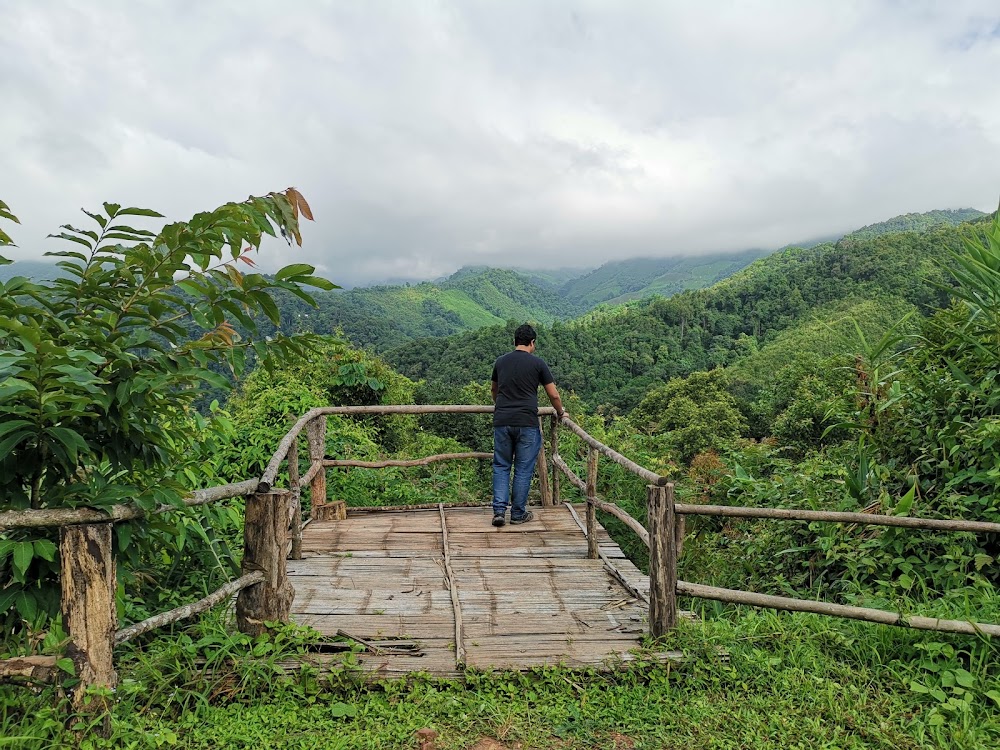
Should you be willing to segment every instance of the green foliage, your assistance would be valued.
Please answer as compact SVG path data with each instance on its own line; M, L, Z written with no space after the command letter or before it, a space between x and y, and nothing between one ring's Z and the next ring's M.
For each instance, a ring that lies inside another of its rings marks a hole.
M223 427L195 416L190 407L204 384L224 385L212 366L224 365L241 371L248 348L266 365L301 350L308 337L277 337L267 342L255 337L255 313L278 323L279 313L271 295L281 290L311 301L305 287L332 288L306 264L289 265L272 277L238 271L238 262L253 266L252 253L267 234L301 242L298 218L312 216L300 193L292 188L194 215L190 221L166 224L157 231L130 226L138 220L163 218L154 211L105 203L101 212L85 212L96 227L89 229L65 225L57 236L75 248L52 253L65 275L42 283L15 276L0 285L0 508L104 507L129 500L148 510L160 504L178 505L191 480L202 478L193 458L214 439L204 434ZM8 534L19 550L12 567L0 567L0 615L13 605L25 621L55 609L48 583L57 563L32 550L29 569L25 534ZM122 526L120 546L145 544L141 527ZM236 335L231 320L248 332L244 339ZM10 219L5 203L1 215Z
M324 337L314 341L309 350L284 361L280 369L257 369L241 383L228 404L235 421L244 427L225 451L235 480L262 473L281 439L295 421L310 409L322 406L412 403L414 384L391 370L384 362L335 338ZM362 418L330 418L328 426L328 450L339 456L343 443L354 443L363 455L377 455L380 445L391 451L401 444L412 418L390 416Z
M697 454L709 448L717 448L730 444L747 428L733 397L724 389L723 374L718 371L705 373L694 373L686 378L675 378L663 385L650 390L636 409L633 421L647 433L663 433L665 444L681 461L688 462Z
M611 261L584 275L564 283L559 291L565 298L583 306L592 307L602 303L614 304L654 295L669 296L687 289L706 287L734 273L768 253L754 250L741 253L683 257L649 258L635 258L622 261Z
M782 251L755 262L712 287L595 311L568 323L557 321L539 328L539 353L549 363L561 388L575 390L589 407L611 416L633 410L651 388L671 379L702 370L730 366L778 341L783 334L804 325L812 331L821 326L818 321L832 322L854 311L865 335L878 339L887 327L913 307L924 313L946 303L949 274L937 261L951 263L949 251L962 247L962 229L939 227L922 234L897 234ZM479 381L488 377L483 364L510 347L511 323L456 336L416 341L390 350L385 357L407 377L427 380L428 386ZM846 348L835 331L818 340L815 348L840 355ZM811 340L811 335L803 334L798 341ZM769 421L763 414L756 424ZM760 379L766 383L772 370ZM790 332L786 347L794 341Z
M312 310L287 295L279 302L289 330L324 332L340 331L356 345L382 351L423 337L442 336L499 324L508 319L533 320L545 323L570 316L580 309L560 298L555 290L541 287L513 270L481 269L473 273L458 273L444 281L402 286L374 286L327 294L317 295L318 309Z
M725 619L706 605L700 623L682 623L663 647L684 652L686 661L663 666L652 651L638 651L636 660L603 674L555 667L525 673L468 671L463 681L438 681L418 674L405 681L362 681L347 667L321 679L312 667L280 675L275 668L282 659L302 655L311 638L301 631L279 631L275 645L233 634L212 619L148 643L144 653L130 651L122 662L111 739L85 735L86 748L230 747L342 749L416 747L415 731L429 726L440 733L435 745L443 750L479 746L577 749L592 748L837 748L859 750L875 747L970 750L996 746L1000 736L1000 715L990 694L999 663L988 643L951 638L930 639L924 633L800 614L727 610ZM57 699L50 690L34 694L0 688L0 735L27 738L18 745L26 750L75 744L55 709Z
M848 234L845 238L856 239L870 239L881 235L909 231L925 231L936 226L945 225L956 225L982 218L985 214L975 209L968 208L952 210L938 210L921 213L909 213L894 217L888 220L863 227Z

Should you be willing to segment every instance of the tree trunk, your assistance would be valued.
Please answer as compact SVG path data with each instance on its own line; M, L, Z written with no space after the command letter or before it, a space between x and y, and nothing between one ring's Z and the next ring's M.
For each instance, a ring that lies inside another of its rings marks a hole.
M289 557L294 560L302 560L302 523L301 500L301 489L299 485L299 475L298 438L296 437L289 448L287 459L289 479L289 486L291 493L292 513L290 525L291 545Z
M88 703L84 700L89 688L113 689L118 682L113 662L114 637L117 629L116 588L116 568L112 550L112 523L60 527L61 582L61 606L64 626L71 639L66 654L72 659L79 682L72 695L73 711L106 715L103 730L106 735L110 730L110 699L105 696L94 696Z
M559 418L556 416L551 416L551 423L550 453L552 457L553 464L551 474L551 488L552 502L553 506L558 505L561 501L560 495L561 491L561 476L555 461L558 455L558 432Z
M289 493L285 491L266 492L247 496L244 535L245 546L242 567L243 576L258 569L265 573L265 581L243 589L238 596L236 607L237 623L241 632L258 635L266 631L265 621L289 622L294 590L287 577L286 556Z
M536 461L536 472L538 479L542 507L551 507L553 504L552 496L550 491L548 470L544 440L544 431L541 418L539 418L539 429L541 444L540 448Z
M596 497L598 458L598 453L596 449L591 447L588 452L586 489L587 503L586 518L588 549L588 559L597 559L599 555L597 532L596 509L592 500Z
M676 568L677 558L675 546L676 537L674 508L673 485L669 483L666 487L648 486L648 516L650 536L650 625L652 638L661 638L676 626L677 610L676 597L677 577Z
M310 461L311 465L324 460L325 456L327 417L319 416L310 421L307 427ZM312 514L317 516L316 509L326 503L327 496L326 479L326 469L321 469L313 478L310 484L310 498Z

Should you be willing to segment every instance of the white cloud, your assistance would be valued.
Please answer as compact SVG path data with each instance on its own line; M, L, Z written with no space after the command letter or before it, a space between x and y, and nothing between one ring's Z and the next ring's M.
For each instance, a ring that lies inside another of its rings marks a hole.
M318 217L295 256L314 262L340 283L442 275L466 263L547 267L601 263L609 258L771 246L848 229L904 212L959 206L992 207L1000 185L1000 101L993 94L1000 63L1000 12L994 2L772 2L738 3L480 2L476 3L216 2L17 0L6 5L0 32L0 193L25 223L14 230L24 258L48 248L44 235L105 199L155 207L175 219L244 195L298 185ZM293 252L274 244L272 263L291 258Z

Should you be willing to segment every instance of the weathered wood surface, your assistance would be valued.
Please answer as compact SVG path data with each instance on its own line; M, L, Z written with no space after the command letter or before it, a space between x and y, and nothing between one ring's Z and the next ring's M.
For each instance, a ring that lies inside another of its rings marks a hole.
M494 454L483 452L464 452L456 453L431 455L418 459L388 459L377 461L369 461L346 459L323 459L323 467L334 468L340 467L347 468L367 468L374 469L392 467L415 467L424 466L437 462L453 460L476 459L492 459Z
M98 524L110 521L114 522L138 519L154 514L177 511L177 506L163 504L150 512L130 503L111 505L107 510L101 510L86 508L52 508L4 511L0 512L0 529L15 528L35 528L84 524ZM192 507L244 495L252 491L257 485L257 479L219 486L193 492L183 499L183 506Z
M142 634L163 626L192 616L205 611L231 597L246 587L262 582L266 575L261 571L254 571L226 584L216 591L200 600L154 616L117 631L114 640L116 645L124 643Z
M540 665L563 663L571 666L600 668L632 659L646 630L647 606L607 572L604 561L587 559L587 541L567 507L533 508L537 520L521 525L492 528L490 508L440 508L403 513L350 513L346 520L333 523L314 521L303 533L303 560L288 562L289 577L296 593L292 606L293 619L330 635L342 630L379 644L398 639L417 642L419 653L362 653L357 656L364 669L388 678L419 670L441 676L458 676L455 611L460 611L464 662L468 667L528 669ZM601 556L613 563L634 589L648 595L649 581L626 557L599 524L596 535ZM445 561L442 515L447 527L448 565ZM318 662L335 660L336 655L319 655ZM452 597L452 583L458 599L457 609Z
M676 592L677 582L677 560L673 484L663 487L652 485L648 487L647 506L650 531L650 633L655 638L661 638L676 626L677 613Z
M550 430L550 453L552 462L551 481L551 485L552 505L559 505L561 502L561 481L560 472L556 466L555 461L558 456L558 430L559 420L556 416L552 416Z
M257 492L265 492L271 489L290 444L310 423L321 418L325 421L325 416L334 414L349 415L425 414L434 413L475 414L493 413L495 407L490 405L373 405L371 406L336 406L315 408L307 412L296 422L283 438L256 486ZM553 407L539 407L538 412L539 416L545 415L550 416L555 414Z
M837 512L831 511L815 511L792 509L686 504L677 503L676 513L686 515L695 515L804 521L818 521L948 531L983 533L1000 533L1000 523L951 519L929 519L905 516L890 516L872 513Z
M570 419L564 416L561 421L583 441L589 446L597 450L612 461L648 482L660 486L664 485L669 481L668 477L663 477L637 464L611 448L597 440Z
M536 473L541 503L543 507L550 507L554 504L549 483L548 463L546 455L543 420L540 416L539 419L539 427L541 443L540 449L536 459Z
M117 629L117 609L115 603L117 584L115 558L112 552L112 524L65 526L60 531L60 560L61 606L64 626L71 640L66 650L74 665L79 684L74 691L72 703L74 710L84 713L105 714L112 702L107 694L89 700L87 689L92 687L116 688L117 676L113 662L114 635ZM106 714L102 728L103 733L110 729L110 715Z
M286 566L288 523L288 491L265 492L247 496L244 529L244 557L242 563L243 576L256 571L263 571L263 580L240 590L236 605L237 624L241 632L259 636L266 631L266 622L288 622L294 592L288 578Z
M445 510L443 504L438 507L441 521L443 558L445 577L445 583L448 588L453 607L456 662L458 667L463 668L466 662L463 638L463 619L457 583L454 571L452 567L448 538L448 528Z
M10 683L22 685L40 685L54 682L60 673L60 669L56 666L57 656L23 656L0 660L0 684Z
M301 537L302 523L301 500L301 489L299 481L299 468L298 439L294 439L290 445L287 456L291 508L290 529L290 545L289 558L294 559L301 559Z
M598 451L592 446L588 452L586 473L587 473L585 496L587 500L586 515L586 530L588 546L588 559L598 559L598 551L596 510L592 500L596 495L598 464Z
M326 473L322 463L325 456L327 421L325 417L318 417L311 421L307 422L307 436L309 448L309 457L311 465L310 473L310 501L311 515L316 516L318 508L325 504L327 499L326 478ZM297 439L297 432L292 440ZM317 472L312 470L319 466Z

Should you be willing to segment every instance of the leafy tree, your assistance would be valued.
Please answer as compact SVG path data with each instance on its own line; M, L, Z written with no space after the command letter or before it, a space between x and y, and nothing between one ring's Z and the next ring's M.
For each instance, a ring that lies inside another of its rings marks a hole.
M640 403L632 416L632 421L649 433L662 432L677 457L686 462L705 450L730 443L740 436L747 426L737 407L735 400L726 389L721 371L692 373L688 378L674 378L667 383L651 390Z
M293 189L236 202L151 231L131 224L163 217L153 210L104 203L102 211L85 213L93 223L92 229L65 225L57 236L74 247L53 253L64 276L39 283L15 276L0 286L0 507L6 509L105 506L129 500L148 510L161 503L179 505L192 474L183 472L205 439L192 425L192 403L203 386L226 384L212 367L222 364L239 373L251 349L265 366L304 349L310 338L278 336L267 342L257 336L256 315L279 322L273 295L280 289L311 302L307 287L330 289L334 285L313 275L312 265L290 264L271 276L239 270L239 263L254 268L253 254L266 235L301 244L299 220L313 218L308 204L297 190ZM0 547L0 613L15 600L22 617L34 614L32 592L56 563L51 548L9 534ZM14 219L6 204L0 202L0 218ZM121 536L129 526L119 528L119 546L126 546ZM9 235L0 234L0 243L11 244ZM237 334L233 324L239 324L246 335Z
M234 421L244 427L223 452L228 459L232 480L262 473L277 444L292 424L309 409L325 406L350 405L400 404L413 402L415 385L372 355L333 337L319 337L308 351L284 361L280 369L257 369L241 382L227 404ZM381 450L395 450L406 442L415 424L414 417L403 415L329 418L327 451L331 454L373 457ZM348 430L349 435L343 434L347 424L361 425L360 431Z

